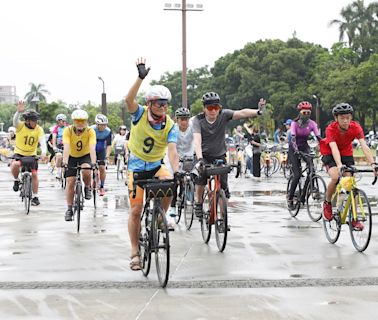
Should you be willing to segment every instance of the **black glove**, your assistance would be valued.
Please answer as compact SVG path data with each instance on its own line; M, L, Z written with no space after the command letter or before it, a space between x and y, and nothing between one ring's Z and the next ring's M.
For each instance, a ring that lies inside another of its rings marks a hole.
M62 163L62 167L65 169L67 169L68 168L68 164L66 163Z
M97 163L91 163L91 169L96 169L97 167Z
M177 185L181 183L180 182L182 175L180 172L175 172L174 174L174 178L175 182Z
M139 78L143 80L148 74L150 70L150 67L146 69L145 64L143 63L141 63L137 65L138 70Z

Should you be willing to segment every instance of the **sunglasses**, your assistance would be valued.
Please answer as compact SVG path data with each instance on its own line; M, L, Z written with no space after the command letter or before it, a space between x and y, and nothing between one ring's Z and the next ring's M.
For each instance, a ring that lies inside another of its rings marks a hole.
M311 113L311 111L302 111L301 113L304 115L310 115Z
M162 108L168 105L168 101L163 99L159 100L153 100L151 101L151 105L156 106L154 107Z
M207 110L212 111L218 111L222 108L218 105L207 105L206 108Z
M87 120L75 119L72 121L76 124L83 124L87 122Z

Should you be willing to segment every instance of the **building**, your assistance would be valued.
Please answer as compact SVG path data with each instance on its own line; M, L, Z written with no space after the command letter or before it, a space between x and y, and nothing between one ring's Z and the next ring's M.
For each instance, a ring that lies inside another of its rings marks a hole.
M10 104L14 104L18 103L19 99L19 98L16 94L16 87L14 86L0 86L0 104L4 104L6 103Z

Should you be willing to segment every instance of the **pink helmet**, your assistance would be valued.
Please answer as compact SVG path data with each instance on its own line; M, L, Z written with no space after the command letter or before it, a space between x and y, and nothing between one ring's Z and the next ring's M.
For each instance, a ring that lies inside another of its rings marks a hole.
M297 105L297 109L300 111L301 110L310 110L311 112L312 108L312 104L309 102L307 101L303 101L301 102Z

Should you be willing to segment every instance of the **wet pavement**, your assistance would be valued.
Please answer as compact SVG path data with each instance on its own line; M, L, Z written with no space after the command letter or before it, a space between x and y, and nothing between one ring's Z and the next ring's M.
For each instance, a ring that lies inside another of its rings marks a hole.
M40 165L40 207L32 207L29 216L25 215L18 193L12 191L12 178L6 165L0 163L0 319L253 319L353 319L373 319L378 305L378 247L376 214L373 218L373 231L371 243L365 253L358 253L352 245L346 225L336 245L327 243L321 224L310 221L306 211L302 209L296 218L291 218L285 206L286 180L279 175L266 179L230 179L231 198L229 205L229 218L231 227L225 252L219 254L213 234L208 246L203 243L198 221L194 221L191 231L187 231L182 221L171 234L171 272L167 289L159 289L154 264L148 278L129 269L130 248L127 234L128 200L124 183L116 181L114 168L110 167L106 186L107 194L99 201L98 209L94 210L92 202L86 201L82 219L80 235L76 233L75 222L64 222L65 201L63 191L44 165ZM377 187L371 187L371 175L365 175L359 185L370 197L373 213L377 214Z

